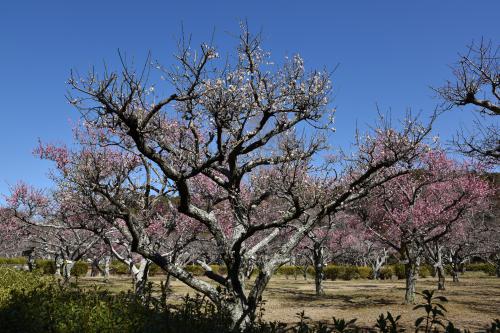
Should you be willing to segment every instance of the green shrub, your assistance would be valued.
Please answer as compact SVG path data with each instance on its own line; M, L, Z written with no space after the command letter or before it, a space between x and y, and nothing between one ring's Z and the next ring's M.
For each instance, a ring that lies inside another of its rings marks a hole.
M73 266L71 270L71 275L74 276L85 276L87 273L89 268L87 263L82 261L76 261Z
M23 265L27 264L27 259L24 257L20 257L8 258L0 257L0 265Z
M110 267L110 274L115 275L124 275L129 274L129 266L119 261L112 260Z
M394 271L394 275L396 275L398 279L405 279L405 265L401 263L398 263L393 265Z
M360 276L358 271L358 267L354 266L344 266L345 268L343 276L341 276L341 279L346 280L358 279Z
M5 328L5 332L55 332L59 333L68 332L150 332L160 332L161 328L153 326L155 320L154 311L145 307L130 294L111 295L107 291L70 289L52 285L47 288L28 291L13 291L11 299L6 306L0 309L0 321Z
M425 278L431 275L432 273L432 266L426 264L419 266L419 277L424 278Z
M196 276L200 276L204 275L204 269L199 265L188 265L184 267L185 270L192 274Z
M485 273L489 275L495 275L495 266L489 263L474 263L472 264L467 264L466 266L466 270L469 271L480 271Z
M55 262L54 260L44 259L36 259L35 262L35 269L39 271L43 274L53 275L55 273L56 269Z
M0 307L8 300L12 291L21 290L29 291L35 288L39 288L43 286L52 281L52 278L42 276L40 272L30 273L31 272L20 271L12 268L4 267L0 267Z
M358 272L360 278L364 279L368 279L373 277L373 271L371 267L361 266L357 268Z
M291 265L283 265L276 270L276 274L280 275L284 275L288 277L288 276L292 276L299 273L299 269L297 266Z
M307 274L311 276L314 276L315 274L315 270L313 266L307 266L306 271ZM300 268L303 269L303 268L304 267Z
M342 279L345 274L345 266L331 265L327 265L324 270L324 274L326 279L333 280Z
M485 267L486 264L487 266L487 263L469 263L471 264L466 264L465 267L467 271L471 271L475 272L480 271L484 271Z
M495 276L496 275L496 271L495 266L491 264L486 264L488 265L485 265L483 272L491 276Z
M385 280L392 279L392 275L393 277L395 275L394 266L392 265L386 265L381 268L379 274L380 279Z
M210 265L213 271L221 275L227 275L227 267L225 265L221 265L214 264Z

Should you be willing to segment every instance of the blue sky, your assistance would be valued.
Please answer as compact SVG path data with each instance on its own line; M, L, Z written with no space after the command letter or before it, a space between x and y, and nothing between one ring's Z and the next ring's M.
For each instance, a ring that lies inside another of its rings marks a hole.
M409 107L428 116L437 103L430 86L438 86L451 76L448 66L457 59L457 55L469 42L485 37L498 45L500 1L313 1L147 1L60 1L0 1L0 193L8 193L8 186L22 180L40 187L51 186L46 176L51 163L37 160L31 153L39 138L48 142L71 142L71 119L77 119L77 114L66 101L67 80L70 69L85 71L93 64L99 69L104 60L111 66L117 62L117 48L141 60L150 50L154 58L165 64L171 63L176 39L180 34L182 24L186 32L192 33L195 41L208 40L215 30L215 43L225 49L234 42L233 34L238 33L238 21L247 19L251 30L263 32L265 47L278 59L298 52L305 58L307 68L338 68L333 77L334 97L333 105L337 108L335 144L346 146L352 139L356 123L362 127L376 119L376 104L384 111L391 109L394 117L401 116ZM449 138L461 124L471 121L471 113L457 111L446 114L438 120L435 129L443 141Z

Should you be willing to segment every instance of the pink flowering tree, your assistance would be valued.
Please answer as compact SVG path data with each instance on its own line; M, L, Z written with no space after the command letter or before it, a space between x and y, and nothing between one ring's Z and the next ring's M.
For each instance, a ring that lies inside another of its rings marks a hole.
M30 241L31 235L29 229L25 224L19 222L15 217L12 211L5 207L0 207L0 256L5 257L17 257L23 255L23 252L33 247ZM35 262L29 258L29 268L32 269L32 265Z
M177 58L178 64L171 69L159 66L172 92L164 97L157 94L158 88L146 80L149 76L125 66L118 72L106 72L102 77L92 72L86 77L71 77L69 83L74 93L69 99L81 113L83 123L95 133L100 147L116 150L116 154L131 154L125 167L129 168L139 162L143 167L140 179L147 179L149 170L154 169L166 190L179 199L171 207L195 222L204 231L197 234L209 238L202 243L227 266L227 274L223 276L206 268L206 275L212 283L194 276L162 253L148 235L149 220L142 204L153 199L153 195L138 197L132 185L109 186L129 181L122 177L102 178L94 166L95 160L86 164L89 172L80 172L78 183L86 184L83 193L107 209L98 212L112 221L122 220L121 231L129 237L132 250L157 264L167 272L208 298L231 315L233 327L245 327L252 319L263 292L276 269L289 261L292 252L304 237L325 218L365 195L370 189L394 177L391 167L414 160L429 129L414 122L406 122L398 132L383 125L375 136L360 138L356 151L346 159L338 176L343 180L334 186L322 185L332 174L320 164L320 153L328 148L326 139L331 129L332 111L329 107L330 77L327 71L306 71L303 59L297 55L281 64L271 63L269 54L262 50L260 40L243 29L234 59L219 61L216 48L203 43L198 51L181 43ZM259 273L250 289L245 288L245 273L251 265L256 265ZM138 189L151 192L163 186L145 186ZM112 167L114 171L123 169L123 163ZM261 214L272 207L273 215Z
M315 283L316 295L324 295L324 291L322 282L324 278L323 268L330 262L347 262L352 263L351 258L354 253L354 249L360 240L357 236L349 218L347 214L340 212L332 216L328 216L325 220L321 222L310 232L306 236L298 249L313 267L315 274Z
M330 243L330 247L334 252L339 253L336 261L354 265L368 266L372 268L373 279L378 279L380 274L380 270L386 262L390 253L390 250L385 243L379 241L369 230L367 230L362 222L353 212L341 214L338 218L342 220L342 226L336 236L332 237Z
M310 232L306 236L297 247L294 252L294 258L301 260L304 264L303 266L305 278L308 267L312 266L314 270L316 295L320 296L325 294L323 286L324 274L324 267L329 263L370 266L373 270L374 278L378 279L380 270L385 263L388 257L387 247L379 241L368 231L355 214L342 211L332 216L330 216L320 223Z
M84 127L74 133L80 148L71 150L63 146L47 145L40 144L35 152L42 158L54 161L56 166L52 173L52 178L57 185L60 205L74 217L78 216L70 227L89 231L100 238L107 247L108 251L118 260L127 265L134 282L135 293L143 296L147 283L152 260L134 251L134 240L124 215L134 211L134 216L144 227L143 238L163 256L181 267L199 253L198 247L192 244L203 239L202 225L172 208L172 201L176 200L169 187L159 175L159 171L138 155L108 147L102 147L97 143L101 134ZM171 276L167 274L167 284Z
M431 243L426 244L425 249L426 260L434 266L438 277L438 290L445 290L444 265L450 265L453 282L458 282L460 273L464 271L466 262L475 257L483 258L486 262L495 251L494 249L500 239L500 234L496 227L496 223L494 219L494 207L492 207L492 199L478 207L472 207L454 226L447 234Z
M482 258L487 261L491 254L495 252L494 248L500 239L500 234L488 217L491 216L491 210L480 212L474 212L474 210L464 218L462 222L440 241L430 246L434 253L434 262L441 260L446 264L450 265L453 282L458 282L460 273L464 272L464 266L466 262L475 257Z
M71 276L71 270L75 262L85 258L88 252L99 240L95 235L81 228L73 227L74 221L81 217L70 214L59 204L57 195L51 194L47 195L43 191L35 189L23 183L20 183L13 188L11 196L7 198L8 208L13 219L18 225L22 225L27 232L26 237L34 248L39 252L54 259L56 268L55 273L58 277L62 274L66 282Z
M359 210L360 216L369 230L378 238L399 253L405 265L406 277L406 288L405 303L413 303L415 299L415 290L419 264L425 250L448 234L462 223L465 216L473 209L483 209L491 192L491 186L466 164L460 164L446 157L444 153L438 150L431 150L421 155L418 161L411 164L410 172L393 179L373 191ZM443 271L439 272L443 265L437 265L438 274L444 275Z

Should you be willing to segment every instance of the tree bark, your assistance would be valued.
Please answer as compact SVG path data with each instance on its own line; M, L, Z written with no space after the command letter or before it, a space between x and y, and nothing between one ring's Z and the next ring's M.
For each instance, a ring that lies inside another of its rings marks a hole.
M313 259L315 274L315 291L317 296L320 296L325 294L323 286L324 274L324 260L323 253L324 249L323 249L322 245L317 245L315 244L313 251Z
M405 265L406 288L405 297L405 304L414 304L415 302L416 283L418 276L418 270L419 264L418 260L412 259L408 259L408 261Z
M95 277L99 275L101 271L100 267L99 266L99 258L96 257L92 259L91 266L91 277Z
M438 278L438 290L445 290L445 272L442 263L439 263L439 264L435 266Z
M28 262L28 268L31 273L35 268L36 264L35 266L35 258L32 252L31 252L28 257L27 264Z
M456 259L452 261L452 274L453 282L455 283L459 282L459 276L461 272L461 266L462 266L457 259Z
M460 272L458 268L454 265L453 264L452 270L452 274L453 282L455 283L459 282L459 276Z
M387 259L387 252L385 248L383 250L383 254L379 256L376 257L375 260L372 265L373 277L374 280L378 280L380 277L380 271Z
M138 295L142 297L145 293L148 280L149 269L152 261L146 259L142 259L139 268L132 264L131 271L133 279L134 285L134 292Z
M104 261L104 279L106 283L109 279L110 274L110 270L111 256L107 255L109 256L105 256Z
M54 261L55 265L55 270L54 274L56 277L60 277L61 275L61 268L64 262L59 256L56 256Z
M244 330L251 322L251 316L255 313L256 309L254 308L252 309L248 304L244 304L240 299L234 299L227 302L223 305L223 311L226 311L229 316L231 320L230 329L235 332L240 332Z
M74 261L70 260L65 260L62 268L63 272L63 277L65 282L67 282L70 280L71 276L71 270L73 267L75 263Z

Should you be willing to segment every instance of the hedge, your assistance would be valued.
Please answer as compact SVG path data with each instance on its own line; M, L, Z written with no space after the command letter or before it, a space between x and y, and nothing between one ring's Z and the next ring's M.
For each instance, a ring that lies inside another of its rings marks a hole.
M465 265L465 269L468 271L481 271L487 274L492 276L496 274L495 271L495 267L493 264L487 263L473 263L471 264L467 264Z
M23 265L27 264L27 259L24 257L20 257L8 258L0 257L0 265Z
M386 265L388 266L383 266L380 270L379 276L381 280L386 280L393 279L391 278L395 275L395 271L394 266L390 265Z
M35 267L37 271L43 274L50 275L55 274L56 268L54 260L44 259L35 259ZM71 270L71 276L84 276L88 273L89 266L86 262L82 261L76 261L73 266Z

